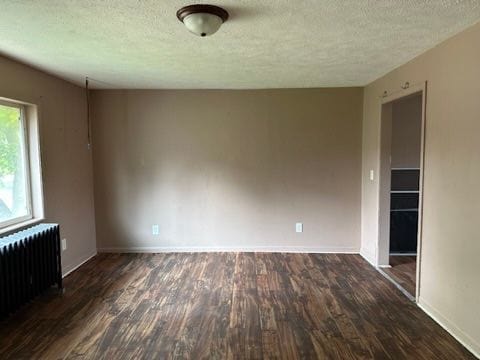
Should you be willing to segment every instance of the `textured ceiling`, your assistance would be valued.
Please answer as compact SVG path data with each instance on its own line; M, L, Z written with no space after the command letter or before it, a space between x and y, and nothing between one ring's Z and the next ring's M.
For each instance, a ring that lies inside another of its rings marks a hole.
M79 84L86 76L106 82L92 84L96 88L274 88L360 86L368 83L480 20L480 0L474 0L275 0L212 0L207 3L223 6L232 15L215 36L200 38L189 33L175 16L176 10L195 1L147 0L5 0L0 3L0 52L4 54Z

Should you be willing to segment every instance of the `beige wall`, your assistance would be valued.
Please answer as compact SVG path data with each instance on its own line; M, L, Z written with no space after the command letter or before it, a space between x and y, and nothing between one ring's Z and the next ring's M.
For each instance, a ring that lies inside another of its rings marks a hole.
M422 117L422 95L415 95L393 102L392 109L391 167L394 168L420 168L421 131Z
M14 61L0 57L0 97L38 104L40 128L42 168L46 221L61 224L61 236L67 239L68 249L62 253L63 273L69 271L90 256L96 253L91 152L86 147L85 93L83 89Z
M420 305L478 354L480 354L480 290L479 271L480 237L478 231L478 219L480 212L480 98L480 23L472 28L458 35L369 85L365 89L364 100L363 150L362 211L362 254L374 264L376 260L376 245L378 225L378 177L373 181L369 181L369 170L374 169L377 175L379 169L380 113L381 96L386 89L389 93L399 92L404 83L416 84L428 81L426 121L424 212L420 291Z
M93 133L97 237L99 250L218 249L239 249L311 251L358 251L360 244L360 208L362 88L346 88L341 89L268 90L248 91L95 91ZM295 233L295 222L304 222L304 233ZM151 224L159 224L160 236L152 236Z

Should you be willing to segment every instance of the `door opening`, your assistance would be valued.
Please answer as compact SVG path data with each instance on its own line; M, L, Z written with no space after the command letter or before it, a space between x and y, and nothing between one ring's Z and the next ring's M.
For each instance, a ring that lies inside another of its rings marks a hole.
M419 279L419 267L421 255L421 219L422 213L424 134L425 102L425 93L424 88L416 91L412 90L408 92L386 100L382 103L381 142L379 217L378 262L381 272L397 285L408 296L413 300L418 299Z

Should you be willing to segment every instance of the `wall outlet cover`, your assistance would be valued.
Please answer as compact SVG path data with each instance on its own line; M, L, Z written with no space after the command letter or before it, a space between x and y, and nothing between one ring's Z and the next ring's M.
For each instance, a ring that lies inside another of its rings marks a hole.
M159 235L159 226L158 224L154 224L153 226L152 224L152 235Z
M302 233L303 231L303 223L296 223L296 232L298 233Z

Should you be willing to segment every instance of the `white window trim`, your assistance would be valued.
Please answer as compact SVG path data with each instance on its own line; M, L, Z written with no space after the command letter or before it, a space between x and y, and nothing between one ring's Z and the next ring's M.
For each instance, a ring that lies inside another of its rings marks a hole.
M22 102L10 99L0 98L0 104L6 106L18 108L20 111L20 119L23 132L23 143L25 174L25 183L28 214L23 216L0 222L0 236L2 236L25 227L41 222L44 218L43 186L41 170L40 148L39 150L40 140L37 106L32 104ZM35 181L31 178L35 176Z

